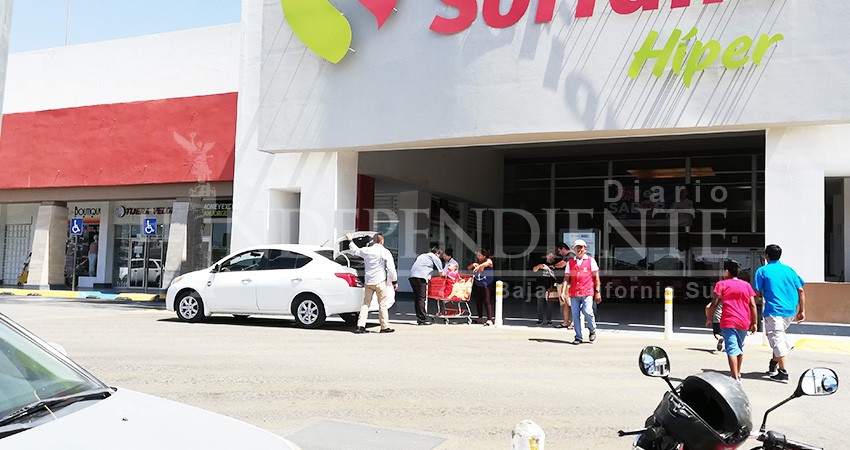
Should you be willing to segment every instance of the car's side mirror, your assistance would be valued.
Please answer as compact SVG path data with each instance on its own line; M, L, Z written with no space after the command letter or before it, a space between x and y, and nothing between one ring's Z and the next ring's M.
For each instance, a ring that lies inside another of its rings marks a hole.
M213 265L210 271L210 273L217 273L220 271L220 267L218 264L214 264L216 265Z
M838 390L839 382L837 374L832 369L819 367L806 370L800 377L797 390L795 393L796 396L819 396L830 395L834 393Z
M655 346L647 346L640 352L639 361L638 361L640 370L645 376L665 378L669 376L670 370L670 365L667 353L663 348Z

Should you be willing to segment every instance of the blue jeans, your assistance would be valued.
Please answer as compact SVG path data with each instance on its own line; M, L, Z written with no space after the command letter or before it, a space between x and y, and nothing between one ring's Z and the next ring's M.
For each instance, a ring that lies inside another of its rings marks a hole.
M596 326L594 312L594 305L593 296L584 296L582 297L570 297L576 339L583 340L581 321L581 315L583 314L585 318L585 324L591 332L595 332Z

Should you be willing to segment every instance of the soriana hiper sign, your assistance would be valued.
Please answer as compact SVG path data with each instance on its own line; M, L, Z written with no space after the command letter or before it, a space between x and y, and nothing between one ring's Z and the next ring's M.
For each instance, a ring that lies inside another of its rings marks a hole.
M685 86L690 87L695 75L715 64L721 64L732 71L750 64L760 65L769 49L785 37L781 34L750 36L742 36L725 43L715 40L701 41L698 28L676 29L664 36L652 29L644 38L639 50L635 52L627 72L631 78L637 78L645 66L650 67L654 75L660 78L669 70L680 76ZM475 25L480 11L484 24L494 28L508 28L514 26L521 20L533 20L538 24L550 23L554 18L556 3L568 0L536 0L536 9L531 8L531 0L410 0L415 1L439 1L455 10L453 15L435 15L429 28L436 33L448 35L462 32ZM327 0L281 0L284 15L294 33L316 54L333 63L338 63L349 53L352 36L350 22ZM627 15L664 8L676 9L694 6L713 7L727 0L575 0L576 6L574 13L577 20L589 18L603 8L609 8L619 15ZM398 0L357 0L373 14L380 29L396 9Z

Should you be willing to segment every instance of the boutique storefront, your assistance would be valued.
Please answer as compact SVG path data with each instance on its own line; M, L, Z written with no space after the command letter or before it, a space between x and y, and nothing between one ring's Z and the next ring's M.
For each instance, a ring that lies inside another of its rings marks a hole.
M239 24L183 31L10 55L0 152L6 174L0 181L0 235L3 284L40 288L113 289L123 291L161 292L177 274L206 267L229 252L233 219L233 176L239 48ZM27 262L29 273L19 279Z
M610 298L655 298L658 287L673 283L679 292L703 298L706 284L718 277L718 263L728 256L739 260L750 271L759 266L763 245L778 242L785 250L783 260L795 266L808 282L844 281L844 269L850 262L845 230L850 220L850 111L846 108L850 87L845 81L850 59L849 4L836 0L805 2L754 0L661 1L653 0L477 0L418 2L332 2L306 14L281 2L243 1L242 77L239 89L233 240L235 247L263 240L322 244L351 229L379 228L391 224L402 270L432 243L455 246L466 259L480 245L494 250L502 276L521 286L531 263L561 240L581 235L593 239ZM263 225L288 210L299 210L299 226L278 228Z

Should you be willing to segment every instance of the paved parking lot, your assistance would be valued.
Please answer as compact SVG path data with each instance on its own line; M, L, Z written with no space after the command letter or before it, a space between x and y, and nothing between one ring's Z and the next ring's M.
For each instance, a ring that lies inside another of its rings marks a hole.
M643 345L663 345L671 356L673 376L679 379L702 370L727 370L725 356L712 352L713 342L707 334L679 334L674 341L662 342L659 334L610 329L601 331L597 343L572 346L572 332L518 326L503 328L464 325L419 327L397 320L395 334L354 335L339 321L319 330L297 329L291 319L214 317L209 323L189 324L178 322L172 313L146 307L0 298L0 311L50 341L61 343L73 358L108 383L196 405L246 421L284 436L307 438L317 423L336 427L340 441L347 439L344 431L358 424L370 425L376 443L396 432L409 432L440 442L439 448L508 448L511 428L522 419L532 419L545 428L548 448L629 448L629 440L616 437L616 430L639 427L657 404L666 387L662 381L643 377L637 369L637 354ZM845 415L850 386L845 386L833 397L799 399L773 413L769 425L798 440L830 448L847 447L846 434L830 419ZM765 409L789 395L795 387L761 379L770 350L755 344L746 347L743 385L751 400L756 427ZM850 355L838 352L794 351L791 358L792 378L808 366L833 367L843 380L850 371ZM352 448L353 439L339 448Z

